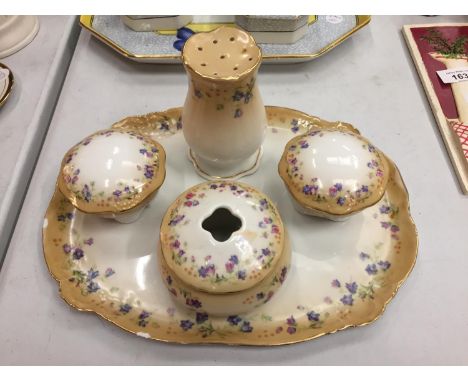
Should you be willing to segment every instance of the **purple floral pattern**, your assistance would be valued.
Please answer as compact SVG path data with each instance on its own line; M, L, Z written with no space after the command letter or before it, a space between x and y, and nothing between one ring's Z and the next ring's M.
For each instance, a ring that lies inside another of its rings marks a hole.
M240 331L245 333L249 333L253 331L253 327L251 326L250 321L243 321L243 322L240 327Z
M121 305L120 304L119 312L123 314L127 314L132 310L132 306L130 304L126 303Z
M297 329L297 323L295 318L291 315L290 317L286 319L287 329L287 333L292 334L296 333Z
M200 100L206 98L216 98L215 106L217 111L222 111L230 107L234 110L233 114L233 118L241 118L244 114L242 107L248 104L254 96L253 90L255 83L255 78L251 78L248 82L234 89L234 91L230 96L220 90L204 89L203 90L197 87L194 82L192 82L193 94L196 100Z
M181 320L180 323L180 327L185 331L191 330L195 323L189 320Z
M387 260L382 260L376 255L361 251L357 256L360 261L365 265L361 268L367 276L367 283L359 283L355 281L341 281L338 279L333 279L331 282L331 287L337 289L342 294L339 300L342 305L353 306L358 296L361 300L372 299L375 293L375 288L379 286L381 275L389 270L391 266L391 262ZM380 214L387 214L387 208L381 208L385 205L380 206ZM333 303L332 299L328 296L326 297L328 303Z
M82 241L78 241L75 245L68 243L63 244L62 249L64 253L64 254L69 255L71 259L76 260L81 260L85 255L85 250L83 249L85 246L89 246L93 245L94 241L92 237L89 238Z
M138 317L138 325L142 327L146 327L147 326L149 322L149 318L151 315L151 313L144 310L142 310Z

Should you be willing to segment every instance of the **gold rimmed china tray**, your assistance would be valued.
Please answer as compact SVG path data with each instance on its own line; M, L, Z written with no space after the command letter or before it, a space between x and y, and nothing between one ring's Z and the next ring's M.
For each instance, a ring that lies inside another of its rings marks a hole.
M270 301L246 315L214 317L194 312L174 303L159 274L157 255L159 228L163 215L175 196L191 186L203 181L196 173L187 157L187 149L182 133L181 108L124 119L112 126L116 129L132 129L156 139L164 146L167 154L167 177L157 197L134 224L123 224L82 213L76 209L56 190L47 210L43 227L43 245L45 260L52 276L59 282L61 297L77 310L93 312L125 330L146 338L181 343L212 343L258 345L281 345L308 340L351 327L366 325L379 318L414 266L417 254L417 232L409 211L408 194L399 172L391 160L391 174L387 190L381 201L344 222L334 222L297 214L277 172L277 165L286 142L294 136L313 128L338 128L358 131L346 123L325 121L298 111L279 107L267 107L268 124L262 160L258 172L241 180L267 193L276 204L290 235L292 246L292 264L283 286Z
M79 24L104 43L125 57L143 63L181 63L179 51L174 48L173 44L177 39L175 31L136 32L124 25L119 16L87 15L81 15ZM264 63L287 63L308 61L316 58L324 54L338 45L370 22L370 16L362 15L349 15L347 16L309 16L308 30L305 36L294 44L260 44ZM234 21L234 16L195 16L193 22L186 26L196 32L206 32L223 25L235 26Z
M0 108L5 103L9 96L13 87L14 81L14 77L12 71L5 65L1 63L0 64L0 72L1 70L0 77Z

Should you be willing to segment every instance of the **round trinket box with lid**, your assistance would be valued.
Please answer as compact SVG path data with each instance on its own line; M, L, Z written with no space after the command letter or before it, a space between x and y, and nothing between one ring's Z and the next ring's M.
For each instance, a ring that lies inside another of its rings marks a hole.
M340 221L378 202L384 195L389 176L389 165L383 154L366 139L358 134L349 131L327 130L314 130L291 139L286 145L278 167L279 173L291 195L296 209L301 213Z
M237 314L244 313L270 300L275 292L284 283L290 262L290 245L280 216L277 209L267 196L254 188L245 184L234 182L215 181L200 184L191 188L178 197L168 209L162 221L160 233L160 247L159 256L164 282L171 293L179 302L192 309L211 314Z
M162 146L155 141L131 131L120 131L112 129L100 131L84 139L68 151L63 159L58 181L58 186L63 195L78 209L86 213L97 214L107 218L113 218L122 223L134 222L140 215L143 209L153 198L165 179L165 152Z

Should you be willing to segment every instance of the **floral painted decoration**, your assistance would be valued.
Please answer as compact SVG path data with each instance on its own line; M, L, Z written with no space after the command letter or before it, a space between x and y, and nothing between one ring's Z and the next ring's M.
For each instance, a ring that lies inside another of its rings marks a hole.
M194 99L199 100L210 98L214 99L213 105L215 105L216 111L233 110L233 118L241 118L244 113L244 107L248 105L252 100L254 96L255 78L253 77L249 80L241 84L228 92L218 89L206 88L202 88L196 85L194 81L190 81Z

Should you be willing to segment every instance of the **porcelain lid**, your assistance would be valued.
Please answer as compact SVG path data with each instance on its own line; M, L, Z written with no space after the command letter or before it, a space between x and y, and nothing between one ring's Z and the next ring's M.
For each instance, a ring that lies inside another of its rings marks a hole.
M376 203L384 194L388 178L389 167L386 160L379 150L363 137L358 134L347 131L333 130L314 130L290 140L286 146L279 165L279 171L281 176L294 198L303 206L336 215L344 215L355 212Z
M96 133L84 139L68 151L63 160L58 182L60 190L70 201L77 208L87 213L116 213L123 212L135 207L158 190L165 178L165 153L163 147L155 141L131 131L123 131L108 129Z
M266 195L252 187L242 183L231 181L215 181L200 184L191 188L178 197L167 211L161 225L161 246L164 257L170 269L185 283L197 289L213 293L237 292L252 287L266 277L282 255L284 244L284 227L278 211Z

